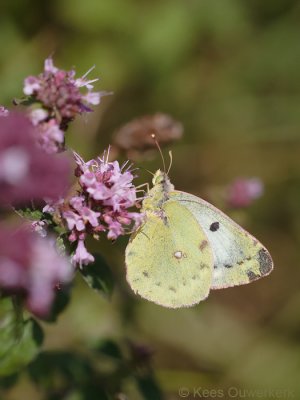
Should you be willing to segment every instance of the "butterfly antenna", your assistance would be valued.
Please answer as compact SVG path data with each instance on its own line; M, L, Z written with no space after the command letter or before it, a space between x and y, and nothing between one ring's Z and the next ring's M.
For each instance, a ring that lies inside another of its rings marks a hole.
M147 172L153 176L156 175L154 173L147 169L141 166L141 167L138 168L141 169Z
M163 165L164 173L166 173L166 167L164 157L160 146L156 138L156 136L154 132L152 135L151 133L151 136L153 139L159 151L162 161Z
M171 169L173 161L172 151L169 151L169 153L170 163L168 169L167 174L168 176Z

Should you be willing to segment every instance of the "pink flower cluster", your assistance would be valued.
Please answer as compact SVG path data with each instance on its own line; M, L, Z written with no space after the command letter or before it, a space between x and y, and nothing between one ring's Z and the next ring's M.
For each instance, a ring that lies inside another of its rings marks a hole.
M264 186L262 182L259 178L238 178L230 184L227 189L227 201L229 205L234 208L241 208L250 206L253 202L253 201L262 196L264 190Z
M0 226L0 288L3 293L8 294L22 294L26 305L30 311L39 316L45 316L49 313L55 294L57 284L65 284L71 281L73 274L73 268L65 256L59 254L55 245L55 239L49 238L42 238L37 234L32 232L28 226L22 226L15 229L5 226Z
M8 116L9 112L5 107L0 105L0 117L4 117Z
M7 204L22 205L33 200L41 200L45 197L55 199L65 194L69 186L70 162L64 155L46 154L37 147L34 138L33 128L31 123L25 116L16 113L10 112L7 117L1 118L0 129L0 204Z
M114 240L119 236L124 234L127 228L133 225L135 230L142 220L142 214L128 211L128 209L136 205L137 200L136 193L136 189L132 182L134 177L129 169L124 170L125 165L121 169L117 161L110 162L106 159L100 158L85 163L78 154L74 153L77 166L75 174L78 178L80 188L77 195L69 199L68 202L58 206L61 217L64 220L69 231L69 240L73 242L77 241L77 248L73 258L73 264L86 265L94 261L93 256L87 252L84 243L87 234L91 234L97 239L100 232L107 232L108 239Z
M86 77L90 70L86 74L80 78L75 78L75 70L66 71L58 69L53 63L52 58L45 59L44 72L37 76L30 76L25 79L23 91L25 95L30 96L30 100L35 102L31 109L30 116L33 124L36 128L36 133L37 141L47 154L63 150L64 144L64 132L67 128L69 123L79 114L92 111L89 105L99 105L101 96L108 93L102 92L93 92L93 83L99 79L87 80ZM87 89L87 93L82 94L80 90L83 86Z
M45 316L50 311L55 295L57 283L69 283L73 276L74 269L72 265L86 265L94 261L94 256L87 251L85 242L89 234L98 239L101 232L106 233L108 239L115 240L120 236L137 228L142 221L143 215L129 210L138 203L136 188L133 183L134 177L130 168L121 167L117 161L109 162L107 156L85 162L78 154L74 153L76 163L77 193L67 197L70 187L69 177L70 163L65 154L55 154L64 150L65 132L70 122L79 114L92 111L90 106L99 104L102 95L107 93L93 91L93 83L98 79L88 80L85 75L80 78L75 78L75 70L65 71L54 66L52 59L48 58L45 62L44 72L37 76L28 76L24 82L25 104L28 108L26 115L10 112L0 105L0 214L6 217L11 206L22 208L19 213L38 220L31 222L31 227L21 225L14 229L0 224L0 293L6 295L17 295L21 297L29 310L39 316ZM58 236L66 235L76 249L70 260L58 253L55 243L55 239L47 235L50 229L54 230ZM46 200L46 207L40 209ZM85 94L80 90L86 88Z

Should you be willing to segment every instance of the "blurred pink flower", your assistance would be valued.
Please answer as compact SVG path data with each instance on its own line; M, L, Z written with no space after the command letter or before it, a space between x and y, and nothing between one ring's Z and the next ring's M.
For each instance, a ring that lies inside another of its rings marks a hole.
M7 117L9 115L9 111L3 106L0 105L0 117Z
M32 230L38 234L42 237L46 237L48 233L47 231L48 225L47 221L45 220L36 220L38 221L33 221L31 224Z
M29 117L33 125L36 126L47 119L49 114L48 113L45 109L39 108L33 108L29 113Z
M24 225L15 230L10 227L0 226L0 287L3 292L7 294L23 294L26 306L30 311L39 316L45 316L49 313L55 294L55 286L59 283L66 284L73 278L73 269L67 258L59 254L56 248L54 238L43 238L31 231L29 227Z
M227 196L226 196L229 206L236 208L241 208L250 206L253 202L253 201L262 196L264 190L264 186L262 181L258 178L237 178L228 186L227 191Z
M34 128L28 119L23 115L14 113L10 113L8 117L1 119L0 124L0 203L11 203L19 205L34 199L42 200L44 197L55 199L64 194L69 184L70 161L63 156L45 154L36 146L34 138Z
M53 119L47 122L43 122L38 125L35 129L35 135L37 143L43 151L49 154L56 153L63 149L64 139L64 133L59 127L56 121Z

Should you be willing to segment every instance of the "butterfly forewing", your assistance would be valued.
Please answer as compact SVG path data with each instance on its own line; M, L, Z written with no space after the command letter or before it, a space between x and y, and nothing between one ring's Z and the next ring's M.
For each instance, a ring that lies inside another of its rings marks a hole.
M207 297L212 283L213 261L213 256L209 241L204 231L195 218L186 206L174 201L166 201L158 213L147 213L145 223L132 237L127 247L126 252L127 279L132 289L141 296L149 300L166 307L175 308L194 305Z
M175 191L170 194L171 199L178 202L192 213L205 233L213 252L214 258L214 267L213 274L212 289L217 289L229 287L237 285L246 284L270 273L273 268L273 263L270 254L262 244L222 212L207 202L195 196L188 193Z

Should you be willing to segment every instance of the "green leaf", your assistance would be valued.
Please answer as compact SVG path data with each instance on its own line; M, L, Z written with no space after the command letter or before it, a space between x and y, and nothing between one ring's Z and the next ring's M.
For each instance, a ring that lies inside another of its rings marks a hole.
M23 334L24 324L23 318L22 299L17 296L10 297L8 296L1 299L0 304L0 361L7 356L14 347L16 342L21 338Z
M4 389L8 389L15 385L17 382L20 374L16 373L15 374L7 376L0 377L0 387Z
M145 400L163 400L163 396L162 392L154 378L154 377L151 373L149 374L141 377L141 376L136 377L137 384L140 392L143 396Z
M91 384L87 385L81 389L81 399L84 400L86 399L91 400L100 400L98 399L105 400L111 400L115 399L115 396L109 395L106 390L95 383L89 383Z
M56 322L58 318L58 317L65 309L69 303L71 298L69 288L64 287L56 291L56 293L54 301L53 301L50 313L44 320L48 322Z
M37 221L41 220L43 216L43 213L39 210L35 210L28 208L24 208L26 209L20 209L16 210L18 214L25 218L30 220Z
M41 352L38 357L29 365L28 370L29 375L33 382L42 387L48 391L59 391L69 387L79 387L88 383L92 380L94 375L92 366L84 356L79 355L66 351Z
M94 263L87 266L81 267L83 268L79 270L82 276L89 286L100 294L107 298L110 298L113 290L114 282L113 276L111 270L106 262L100 254L94 254L95 259Z
M0 359L0 376L6 376L15 373L27 365L32 359L36 357L43 340L43 331L35 320L29 319L24 322L17 321L14 319L10 319L0 331L1 332L0 339L2 353L2 357Z
M66 253L66 248L65 243L62 237L58 236L56 239L56 244L57 250L58 250L60 254L65 255Z

